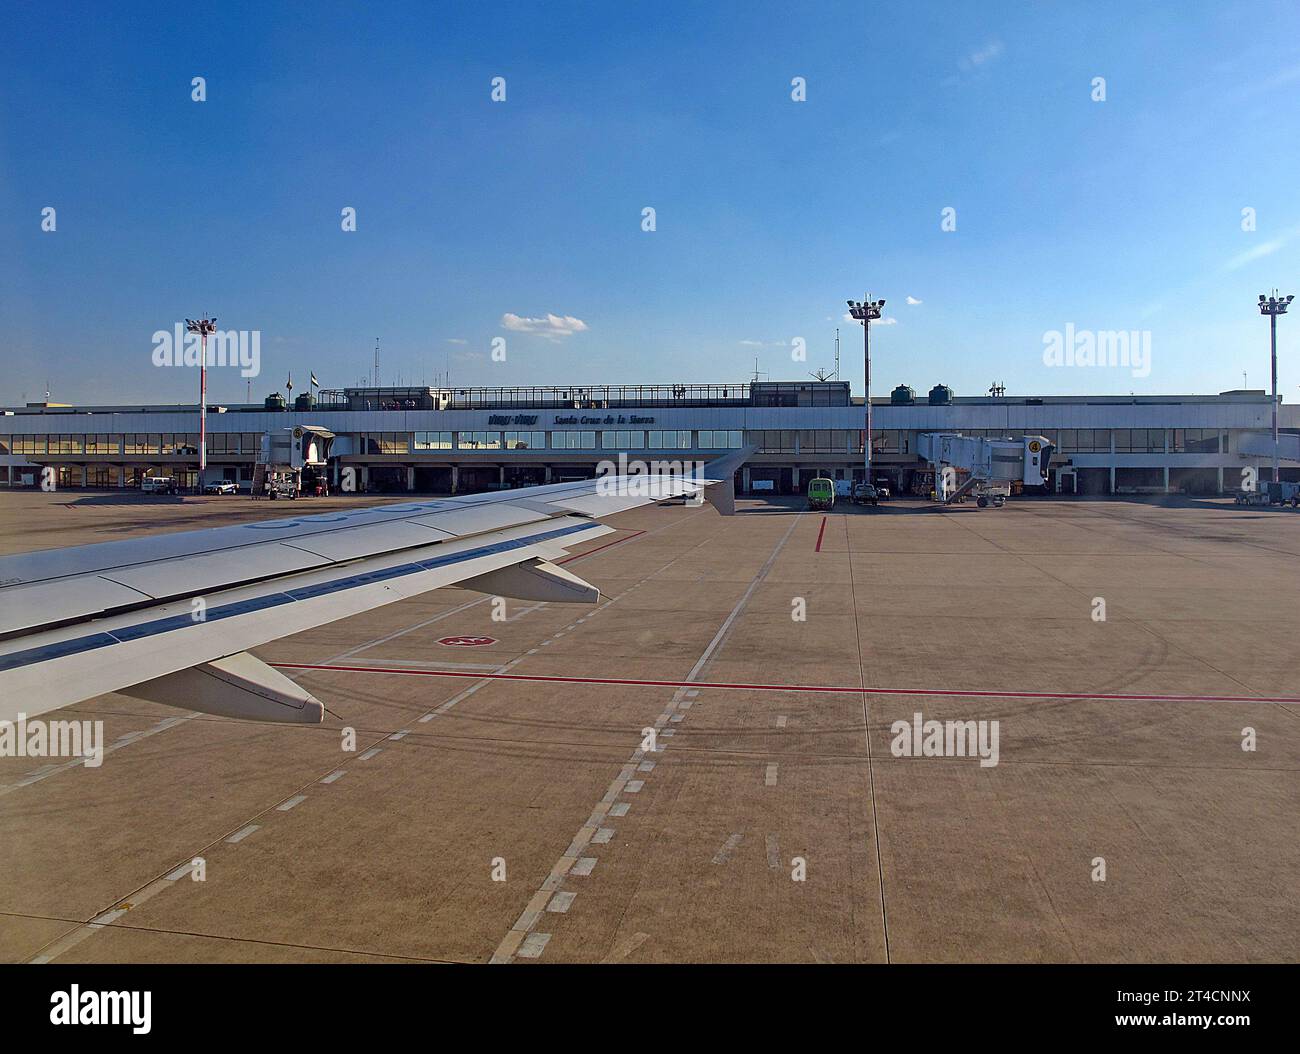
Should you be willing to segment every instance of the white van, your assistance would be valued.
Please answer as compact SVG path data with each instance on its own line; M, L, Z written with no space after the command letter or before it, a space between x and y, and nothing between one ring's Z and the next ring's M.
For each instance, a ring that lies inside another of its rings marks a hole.
M175 494L177 489L175 478L163 476L147 476L142 479L140 484L142 493L167 494Z

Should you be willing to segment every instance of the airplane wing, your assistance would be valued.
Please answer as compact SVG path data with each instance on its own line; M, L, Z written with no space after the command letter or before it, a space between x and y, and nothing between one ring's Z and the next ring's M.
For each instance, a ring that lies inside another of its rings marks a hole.
M0 721L31 717L111 691L187 709L246 719L294 723L320 723L324 705L300 686L250 654L249 648L453 583L485 594L554 602L596 603L599 590L553 563L571 546L614 531L598 518L667 498L700 494L726 515L734 511L733 473L752 451L752 446L707 463L702 475L626 475L470 496L347 510L0 557Z

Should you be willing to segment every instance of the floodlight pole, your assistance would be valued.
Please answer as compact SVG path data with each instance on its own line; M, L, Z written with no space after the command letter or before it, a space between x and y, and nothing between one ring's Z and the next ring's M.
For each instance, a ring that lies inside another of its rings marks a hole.
M1279 411L1279 401L1277 383L1276 324L1278 315L1286 313L1290 302L1294 299L1293 295L1278 296L1274 289L1274 295L1266 297L1263 293L1259 295L1258 306L1261 314L1270 317L1272 406L1273 470L1272 476L1274 484L1280 482Z
M199 333L201 338L200 387L200 412L199 475L198 484L201 491L203 484L203 474L207 468L206 433L206 368L207 364L206 345L208 334L215 332L215 318L204 318L197 320L186 319L187 330L192 333Z
M852 318L860 322L864 329L864 395L865 417L864 464L865 484L872 484L871 468L872 454L872 418L870 387L869 325L871 320L880 320L885 300L871 301L868 294L863 302L847 301Z

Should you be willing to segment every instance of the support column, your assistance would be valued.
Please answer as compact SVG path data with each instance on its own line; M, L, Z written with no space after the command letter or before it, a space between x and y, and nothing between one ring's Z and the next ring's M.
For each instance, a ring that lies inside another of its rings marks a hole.
M545 466L544 473L544 480L545 484L551 484L553 479L552 472L552 468L549 464Z
M751 493L751 472L750 467L746 466L742 468L742 491L747 494Z
M1218 493L1220 494L1224 493L1224 470L1222 466L1219 466L1217 470L1218 482Z
M1112 461L1109 471L1109 493L1113 495L1115 493L1116 483L1116 468Z
M369 465L361 465L359 469L359 488L360 492L365 493L369 490Z
M1168 493L1169 489L1170 475L1169 477L1170 470L1168 465L1165 465L1163 471L1163 481L1165 493Z
M500 465L499 468L499 489L505 489L506 483L506 469L504 465Z
M454 495L458 492L458 466L452 464L451 469L451 494Z
M415 469L413 465L408 465L406 469L406 474L407 478L406 485L406 490L409 492L413 492L415 488Z

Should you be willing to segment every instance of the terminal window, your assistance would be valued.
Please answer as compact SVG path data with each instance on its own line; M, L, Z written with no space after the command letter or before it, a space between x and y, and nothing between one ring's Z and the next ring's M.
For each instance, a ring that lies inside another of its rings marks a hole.
M542 431L506 431L505 436L505 449L544 449L546 445L546 433Z
M738 448L743 445L743 433L739 430L699 430L699 449L713 449Z
M111 434L87 434L84 439L85 454L115 455L120 453L122 442L122 436Z
M1053 438L1061 451L1067 453L1110 453L1111 434L1109 429L1059 429Z
M383 432L379 433L361 433L360 442L361 453L368 454L404 454L409 452L409 433Z
M847 453L850 449L850 432L840 429L833 430L820 429L816 430L799 430L799 452L804 453ZM872 448L877 450L896 449L896 445L892 447L882 446L886 433L874 431L875 441ZM896 438L897 432L892 433Z
M1220 433L1218 429L1173 429L1170 451L1182 453L1220 453Z
M416 431L414 435L414 446L416 450L449 450L453 448L452 431Z
M592 431L561 431L552 433L552 448L557 449L595 449L596 443L596 433Z
M123 453L128 454L159 454L161 442L161 434L126 433L124 437L124 444Z
M49 436L48 447L48 452L52 454L76 454L82 452L82 435L59 434Z
M787 430L765 429L755 431L753 435L761 453L795 453L796 430Z
M604 449L618 449L623 450L644 448L645 442L645 432L638 430L607 430L602 433L602 445Z
M1116 452L1135 453L1163 453L1165 449L1165 429L1114 429L1114 448Z
M457 433L457 446L461 449L474 449L489 450L502 449L502 433L494 431L463 431Z
M690 430L653 430L648 432L647 446L652 449L690 449L692 445L692 435Z

